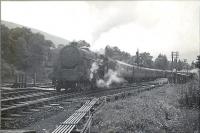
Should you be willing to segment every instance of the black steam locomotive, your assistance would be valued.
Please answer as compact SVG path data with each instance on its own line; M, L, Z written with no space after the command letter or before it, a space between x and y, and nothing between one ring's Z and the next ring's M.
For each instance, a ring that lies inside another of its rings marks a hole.
M87 48L80 48L70 45L68 45L63 48L60 52L56 65L53 72L53 80L57 91L60 91L62 87L63 88L68 91L79 91L83 89L88 89L96 86L96 84L97 80L102 79L103 79L105 75L108 71L109 70L117 71L118 76L130 82L145 80L151 80L153 79L166 77L169 78L174 74L170 71L155 69L151 69L128 64L125 63L120 61L114 60L103 55L99 55L91 51ZM178 77L179 76L184 79L186 76L186 74L178 73Z

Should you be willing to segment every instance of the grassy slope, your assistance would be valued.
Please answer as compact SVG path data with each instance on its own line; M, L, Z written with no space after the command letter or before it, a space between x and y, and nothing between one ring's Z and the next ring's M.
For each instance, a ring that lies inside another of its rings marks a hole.
M119 100L112 103L107 103L102 109L98 111L93 121L93 132L100 132L104 133L109 132L151 132L155 133L170 132L193 132L197 129L198 115L198 111L195 109L186 109L185 107L181 107L178 101L181 97L180 90L186 86L184 85L176 85L174 86L170 85L166 85L148 92L145 92L137 96L131 97L123 100Z

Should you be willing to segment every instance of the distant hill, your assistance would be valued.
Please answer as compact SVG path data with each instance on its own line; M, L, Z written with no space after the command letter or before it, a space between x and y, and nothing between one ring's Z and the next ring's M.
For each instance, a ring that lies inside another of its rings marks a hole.
M28 27L18 24L15 23L2 20L1 19L1 24L3 24L10 29L18 27L22 28L20 27L25 27L31 29L32 32L35 33L39 33L43 35L44 35L44 36L46 40L50 40L56 45L60 44L64 44L65 45L69 43L69 41L60 37L54 36L56 35L49 34L45 32L32 28Z

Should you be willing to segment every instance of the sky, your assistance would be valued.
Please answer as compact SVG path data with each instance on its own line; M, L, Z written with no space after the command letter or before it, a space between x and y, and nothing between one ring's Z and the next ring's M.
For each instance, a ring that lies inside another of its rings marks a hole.
M200 27L199 29L200 21L200 1L119 1L45 1L5 1L1 1L1 19L4 20L33 28L58 36L66 39L70 41L77 40L85 40L91 44L91 50L98 50L103 48L107 45L119 47L122 50L128 52L132 55L135 55L137 49L141 52L149 52L155 59L160 53L166 55L170 61L172 51L178 51L181 59L187 59L189 63L194 60L199 53L200 36L199 35Z

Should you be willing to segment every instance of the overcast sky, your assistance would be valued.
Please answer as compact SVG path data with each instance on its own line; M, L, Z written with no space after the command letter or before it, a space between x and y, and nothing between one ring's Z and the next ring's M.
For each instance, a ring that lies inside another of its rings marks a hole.
M122 50L134 55L137 49L141 52L150 52L155 58L160 53L166 54L169 59L172 51L179 51L181 59L188 59L189 62L196 59L196 57L199 52L199 26L200 2L196 1L191 2L183 1L140 1L109 1L111 2L103 1L94 1L96 2L88 1L62 1L58 2L48 1L43 2L39 1L20 2L6 1L1 1L1 19L44 31L51 34L64 38L70 41L75 40L85 40L91 44L93 51L101 48L105 48L106 45L117 46Z

